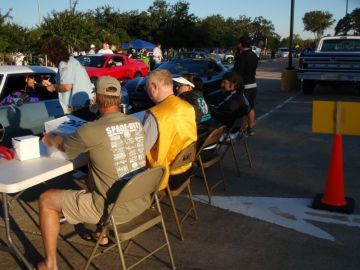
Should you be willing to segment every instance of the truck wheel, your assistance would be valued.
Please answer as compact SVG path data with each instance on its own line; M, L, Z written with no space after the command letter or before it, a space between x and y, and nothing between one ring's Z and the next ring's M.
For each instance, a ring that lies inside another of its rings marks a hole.
M314 89L316 85L316 82L315 81L307 80L303 80L302 83L302 90L305 95L310 95L312 94Z

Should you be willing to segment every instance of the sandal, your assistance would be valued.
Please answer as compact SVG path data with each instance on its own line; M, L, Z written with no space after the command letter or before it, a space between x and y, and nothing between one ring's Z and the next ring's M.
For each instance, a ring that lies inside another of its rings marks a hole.
M87 241L91 241L96 243L98 240L100 233L95 231L91 232L86 232L79 236L83 239ZM111 245L112 243L112 242L108 237L107 235L104 235L101 240L99 244L100 247L107 247ZM108 241L105 241L106 240Z

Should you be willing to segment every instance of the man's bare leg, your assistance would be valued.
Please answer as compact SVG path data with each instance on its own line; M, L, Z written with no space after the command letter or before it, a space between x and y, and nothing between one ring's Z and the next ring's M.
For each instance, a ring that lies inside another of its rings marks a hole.
M60 201L60 194L65 190L59 190L54 189L46 191L42 194L39 199L39 208L40 214L39 214L41 234L42 234L44 247L45 258L42 262L38 264L38 269L41 270L45 269L50 270L57 270L57 239L59 234L60 228L59 216L61 212Z

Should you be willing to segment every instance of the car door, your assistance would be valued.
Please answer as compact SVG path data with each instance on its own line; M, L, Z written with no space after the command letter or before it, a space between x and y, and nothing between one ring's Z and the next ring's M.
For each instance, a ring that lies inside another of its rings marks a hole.
M112 56L108 58L105 69L106 68L108 71L107 73L108 75L118 79L129 78L131 77L130 70L128 66L125 62L123 58L120 56Z
M22 102L16 101L0 106L0 123L5 127L5 142L9 143L11 137L33 134L41 134L44 130L44 122L58 117L63 115L63 110L58 100L57 93L50 93L44 88L38 87L34 89L39 95L39 101L35 102ZM6 79L0 98L2 100L7 96L14 91L15 87L19 87L19 83L23 83L24 74L18 74L14 75L9 75ZM37 74L40 81L40 76L46 76L53 82L55 82L55 74Z

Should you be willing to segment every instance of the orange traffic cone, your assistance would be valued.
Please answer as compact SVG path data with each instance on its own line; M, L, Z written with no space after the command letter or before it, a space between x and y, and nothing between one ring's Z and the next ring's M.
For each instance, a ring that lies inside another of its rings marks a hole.
M338 212L348 213L352 213L354 210L355 201L351 198L345 198L344 191L344 182L343 161L342 138L341 134L335 134L330 162L329 167L326 186L324 194L320 194L316 195L312 205L313 208Z

